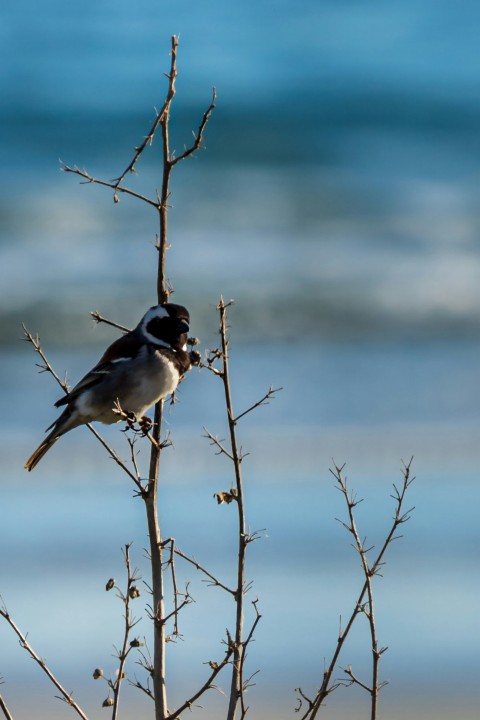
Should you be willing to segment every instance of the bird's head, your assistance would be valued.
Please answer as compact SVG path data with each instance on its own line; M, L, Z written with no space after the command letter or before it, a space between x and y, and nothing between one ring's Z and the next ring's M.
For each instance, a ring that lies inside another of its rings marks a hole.
M154 306L149 309L140 322L139 327L140 331L148 342L161 347L168 347L178 350L186 350L190 319L189 314L186 308L178 304L166 303L168 304Z

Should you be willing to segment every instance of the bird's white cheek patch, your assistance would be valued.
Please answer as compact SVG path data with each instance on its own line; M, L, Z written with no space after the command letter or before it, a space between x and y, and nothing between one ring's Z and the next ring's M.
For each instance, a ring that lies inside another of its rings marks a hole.
M143 333L147 341L152 344L156 346L167 348L171 347L169 343L165 342L154 336L145 329L143 329Z

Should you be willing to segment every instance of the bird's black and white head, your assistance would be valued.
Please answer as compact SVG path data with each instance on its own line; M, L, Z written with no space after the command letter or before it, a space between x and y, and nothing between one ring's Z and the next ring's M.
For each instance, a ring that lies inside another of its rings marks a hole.
M167 304L154 306L149 309L140 322L138 327L141 333L147 342L160 347L164 347L179 350L186 350L190 319L189 314L186 308L180 305L168 303Z

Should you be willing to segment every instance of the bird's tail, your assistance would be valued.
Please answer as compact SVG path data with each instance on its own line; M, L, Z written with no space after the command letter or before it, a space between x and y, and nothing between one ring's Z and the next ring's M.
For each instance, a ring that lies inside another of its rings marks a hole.
M28 471L32 471L47 452L56 442L62 435L83 423L72 411L70 407L67 407L57 420L56 420L48 427L46 431L52 430L27 461L24 468Z
M25 470L29 471L33 470L46 453L55 443L61 435L55 430L51 433L50 433L34 452L27 461L25 465Z

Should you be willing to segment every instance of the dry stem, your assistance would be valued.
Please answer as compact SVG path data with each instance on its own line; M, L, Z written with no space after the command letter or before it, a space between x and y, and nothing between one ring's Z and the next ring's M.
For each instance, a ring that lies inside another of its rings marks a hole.
M361 540L354 515L354 509L359 502L353 493L348 491L346 478L342 474L343 467L335 467L332 472L345 499L348 511L349 523L341 521L344 527L354 536L355 546L360 557L367 588L368 602L362 605L362 611L367 618L369 624L371 639L372 661L372 680L371 688L357 678L349 667L345 671L352 681L368 691L371 697L371 720L376 720L378 709L378 695L380 687L378 676L380 658L386 648L379 651L376 628L372 578L373 574L369 566L367 555L369 548L365 548L365 542Z
M369 583L365 580L344 631L340 629L336 647L331 660L323 675L322 683L313 700L308 699L301 689L296 689L307 704L307 711L301 716L301 720L313 720L319 712L327 696L342 683L338 682L331 684L332 679L342 648L358 615L364 611L364 599L368 591ZM395 534L399 526L408 520L414 508L404 511L403 507L407 490L414 480L411 476L411 469L413 458L408 463L403 465L402 473L403 479L402 485L399 489L394 483L392 497L395 503L395 510L392 525L376 558L369 568L370 578L377 574L383 563L383 559L387 549L393 540L398 538ZM333 472L338 482L337 466ZM297 709L299 712L301 705L300 699L300 705Z
M212 682L225 666L229 663L231 656L234 651L230 643L229 642L226 654L223 660L219 663L211 661L207 664L212 668L212 672L200 689L187 700L176 710L171 713L168 717L169 720L173 720L179 717L186 709L191 710L194 702L209 689L216 689Z
M134 620L130 608L130 604L131 600L137 597L137 593L133 592L134 584L138 579L136 570L132 570L130 562L130 544L126 544L123 552L125 565L127 572L127 581L126 592L122 593L117 587L117 592L119 597L124 604L124 636L121 650L118 653L119 665L116 680L110 684L113 694L113 701L112 720L117 720L121 687L125 674L124 670L127 657L134 646L129 644L129 640L131 631L138 621Z
M84 720L88 720L87 716L76 701L72 698L72 693L68 693L47 665L44 659L37 655L27 640L27 636L22 633L8 612L4 605L0 609L0 614L7 622L15 632L19 639L21 647L25 649L29 654L41 668L60 693L63 700L74 709L79 716Z
M49 372L65 393L69 393L69 387L66 379L62 380L56 372L46 356L40 344L39 336L33 336L23 323L22 327L25 335L25 340L31 344L35 351L42 358L42 363L37 365L41 372ZM110 456L117 464L130 478L136 485L140 494L145 491L138 477L130 471L125 463L107 443L93 425L89 423L86 426L108 452Z
M5 716L6 720L13 720L13 718L1 694L0 695L0 708Z
M231 453L227 453L231 458L234 467L237 511L238 517L238 550L237 573L237 584L235 596L236 606L236 614L234 648L231 684L227 720L234 720L238 702L243 694L241 679L244 649L243 638L245 579L245 559L247 539L241 464L242 460L237 441L235 427L235 415L233 409L231 393L229 367L229 353L227 332L227 309L230 303L225 303L222 297L217 307L220 318L220 329L222 360L222 379L224 390L226 407L230 438Z
M236 592L224 584L220 581L211 573L196 561L195 559L191 558L181 551L175 546L175 553L194 566L198 570L206 575L209 580L208 581L210 585L219 587L235 597Z

